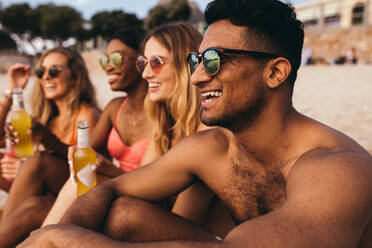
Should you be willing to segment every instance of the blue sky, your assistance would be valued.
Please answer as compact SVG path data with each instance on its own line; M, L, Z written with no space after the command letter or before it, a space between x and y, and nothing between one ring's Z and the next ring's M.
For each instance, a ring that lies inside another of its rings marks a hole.
M99 11L108 10L121 9L125 12L130 13L135 13L139 18L143 18L147 16L149 10L155 6L158 2L158 0L0 0L3 8L4 8L14 3L22 3L26 2L30 4L30 6L34 7L40 4L45 4L51 2L57 5L68 5L73 7L82 14L85 19L89 19L92 15ZM212 0L193 0L198 4L199 8L203 11L208 2ZM290 0L290 2L295 3L303 2L309 0ZM288 0L284 0L285 2Z

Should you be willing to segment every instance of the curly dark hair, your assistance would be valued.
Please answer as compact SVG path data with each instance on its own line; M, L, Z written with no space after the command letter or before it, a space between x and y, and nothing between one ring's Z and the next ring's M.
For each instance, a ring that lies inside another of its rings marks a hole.
M116 32L110 37L109 38L110 41L114 39L118 39L119 40L136 51L136 52L140 52L141 48L141 45L146 35L146 30L142 28L139 28L135 27L133 28L125 28L121 29Z
M265 51L277 54L288 59L292 66L292 72L289 78L292 89L297 76L297 71L301 63L301 56L304 38L303 23L296 18L296 14L292 5L281 2L277 0L214 0L208 4L205 13L205 18L208 25L220 20L227 19L234 25L247 27L246 40L254 43L260 46Z

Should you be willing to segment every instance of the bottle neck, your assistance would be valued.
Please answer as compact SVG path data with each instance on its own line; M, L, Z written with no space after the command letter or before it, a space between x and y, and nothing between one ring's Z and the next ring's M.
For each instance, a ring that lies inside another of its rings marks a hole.
M23 94L21 93L13 93L12 96L12 109L13 111L24 110L24 105Z
M89 128L87 127L85 128L78 128L78 134L77 132L78 137L77 138L78 142L77 146L79 147L77 148L86 148L90 146L89 132Z

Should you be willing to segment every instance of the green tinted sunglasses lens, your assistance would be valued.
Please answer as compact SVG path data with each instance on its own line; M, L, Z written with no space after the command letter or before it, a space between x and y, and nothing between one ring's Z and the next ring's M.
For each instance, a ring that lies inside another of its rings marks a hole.
M208 50L204 52L203 57L203 66L206 73L210 75L214 75L218 72L220 64L220 58L217 51L213 50Z
M198 65L198 62L197 53L193 52L194 53L190 53L188 60L189 65L191 74L195 71Z
M123 62L122 57L120 53L112 53L110 56L110 61L114 67L115 66L117 68L121 67L122 63Z
M100 64L104 71L106 69L108 62L108 58L106 56L102 56L104 57L101 57L99 61L100 61Z

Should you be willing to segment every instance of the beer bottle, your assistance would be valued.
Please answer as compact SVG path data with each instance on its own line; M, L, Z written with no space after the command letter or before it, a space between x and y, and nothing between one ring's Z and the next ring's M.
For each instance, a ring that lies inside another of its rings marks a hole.
M18 132L18 136L19 142L15 145L14 152L16 157L21 158L29 157L33 155L34 151L31 137L28 131L31 127L31 118L26 111L24 107L23 92L21 88L14 88L12 92L12 97L13 101L12 106L12 111L11 124L14 130Z
M73 161L74 169L76 173L77 181L77 195L79 196L87 192L96 185L96 176L95 171L92 170L92 165L96 165L96 155L94 151L90 146L89 133L89 126L87 121L78 121L78 135L77 142L78 140L77 148L74 153L73 157Z

